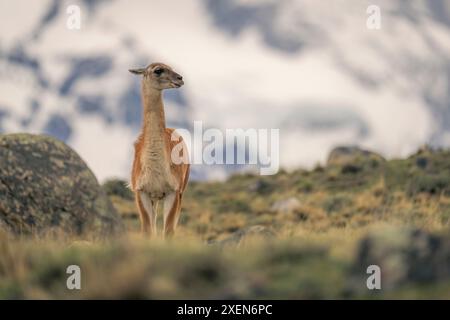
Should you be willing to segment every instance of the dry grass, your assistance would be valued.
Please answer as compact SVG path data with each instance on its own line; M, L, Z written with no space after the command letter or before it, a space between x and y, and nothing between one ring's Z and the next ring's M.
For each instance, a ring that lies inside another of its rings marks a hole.
M307 171L281 172L275 176L265 177L249 175L237 175L224 182L191 182L185 197L180 224L176 237L171 241L143 239L139 233L139 222L134 202L125 189L121 189L122 182L108 184L111 200L126 222L128 232L120 238L107 240L81 239L56 233L45 236L26 238L0 234L0 298L254 298L418 298L429 297L448 298L449 279L440 279L439 283L402 283L378 294L354 289L354 276L365 278L366 274L355 274L361 240L372 234L402 234L402 230L419 229L436 235L448 231L450 218L450 179L434 178L437 171L444 177L450 177L450 152L418 153L409 159L392 161L381 164L358 162L350 172L337 165ZM65 268L71 264L80 265L82 272L82 291L69 291L65 285ZM300 204L286 211L275 210L273 204L290 198L296 198ZM427 168L416 167L418 157L427 157Z

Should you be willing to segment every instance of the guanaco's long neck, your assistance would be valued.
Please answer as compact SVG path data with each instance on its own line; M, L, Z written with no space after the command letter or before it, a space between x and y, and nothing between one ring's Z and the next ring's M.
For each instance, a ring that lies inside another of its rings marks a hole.
M143 126L142 131L144 139L144 146L143 159L145 163L167 160L166 148L165 129L166 129L164 107L162 99L162 92L155 89L142 87L143 105Z

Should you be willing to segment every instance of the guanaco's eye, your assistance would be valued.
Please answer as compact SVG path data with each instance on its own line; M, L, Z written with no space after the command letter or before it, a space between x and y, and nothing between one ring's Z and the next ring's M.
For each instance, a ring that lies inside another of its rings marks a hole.
M158 68L154 70L154 73L158 75L162 74L164 70L165 69L159 68Z

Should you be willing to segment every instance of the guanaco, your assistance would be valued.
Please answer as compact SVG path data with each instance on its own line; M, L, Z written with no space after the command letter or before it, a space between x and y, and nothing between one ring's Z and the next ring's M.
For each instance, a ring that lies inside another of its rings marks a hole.
M187 159L187 150L183 140L172 128L166 128L162 91L171 88L179 88L184 84L183 77L166 64L160 63L153 63L145 68L129 69L132 74L142 75L141 88L143 111L143 122L140 135L135 143L135 152L131 178L131 188L135 195L136 204L140 215L142 232L151 236L157 235L157 210L159 202L163 202L164 236L169 236L174 234L180 215L182 197L188 182L190 167L188 161L173 161L172 152L177 145L181 144L182 148L177 155L183 159Z

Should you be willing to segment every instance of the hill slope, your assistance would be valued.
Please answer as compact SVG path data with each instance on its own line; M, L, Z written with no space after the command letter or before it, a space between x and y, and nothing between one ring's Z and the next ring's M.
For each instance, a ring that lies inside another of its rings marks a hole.
M378 155L353 148L341 148L334 151L327 166L308 171L282 172L272 177L236 175L223 182L195 182L190 184L183 205L181 224L174 241L146 240L138 236L139 224L132 197L121 181L111 180L103 186L126 223L128 230L127 236L102 241L55 236L48 238L16 238L0 233L0 298L9 298L272 298L304 299L317 298L450 298L450 239L448 235L450 214L450 151L423 149L409 158L387 161ZM65 269L72 264L80 265L82 273L82 291L67 291ZM382 269L382 291L371 291L366 288L367 267L374 264Z

